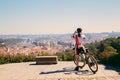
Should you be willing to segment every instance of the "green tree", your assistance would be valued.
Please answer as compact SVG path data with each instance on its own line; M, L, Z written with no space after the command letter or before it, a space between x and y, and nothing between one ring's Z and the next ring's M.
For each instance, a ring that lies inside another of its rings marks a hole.
M99 53L100 59L107 59L111 57L112 56L116 55L118 53L115 51L118 51L111 46L106 46L104 50L100 55Z

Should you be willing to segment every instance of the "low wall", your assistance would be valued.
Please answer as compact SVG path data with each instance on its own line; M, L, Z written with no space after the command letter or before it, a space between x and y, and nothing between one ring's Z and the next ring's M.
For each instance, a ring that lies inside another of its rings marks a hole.
M58 60L57 56L36 56L36 64L57 64Z

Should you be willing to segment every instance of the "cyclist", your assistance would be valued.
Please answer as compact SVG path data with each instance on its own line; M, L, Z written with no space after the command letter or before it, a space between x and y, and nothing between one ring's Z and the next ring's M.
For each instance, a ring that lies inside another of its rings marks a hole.
M82 32L82 29L81 28L77 28L77 29L72 35L72 36L75 40L75 56L77 64L77 65L74 70L78 71L79 69L79 65L78 67L79 61L78 62L79 59L79 53L81 50L84 51L85 54L86 52L85 48L82 44L82 40L87 38L86 37Z

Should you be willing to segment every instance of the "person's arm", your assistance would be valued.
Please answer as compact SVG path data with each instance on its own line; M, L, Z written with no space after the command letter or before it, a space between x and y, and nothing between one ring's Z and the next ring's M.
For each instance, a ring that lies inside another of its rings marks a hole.
M83 34L81 34L81 36L83 39L87 39L87 37Z
M70 37L75 38L75 36L76 30L72 35L72 36Z

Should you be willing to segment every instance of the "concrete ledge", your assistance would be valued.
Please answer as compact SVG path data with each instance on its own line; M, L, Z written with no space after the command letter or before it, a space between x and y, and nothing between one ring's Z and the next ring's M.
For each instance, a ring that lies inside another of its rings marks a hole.
M36 56L36 64L57 64L58 60L57 56Z

